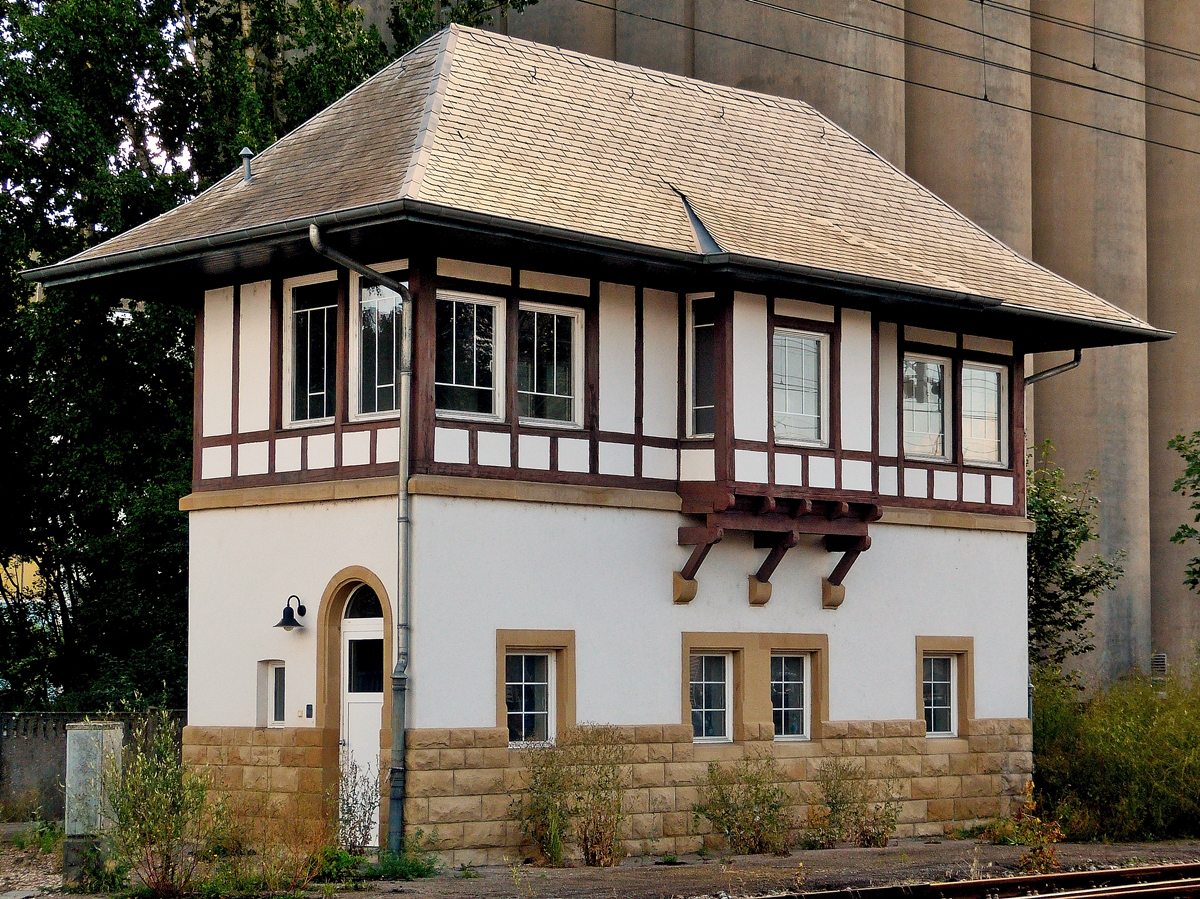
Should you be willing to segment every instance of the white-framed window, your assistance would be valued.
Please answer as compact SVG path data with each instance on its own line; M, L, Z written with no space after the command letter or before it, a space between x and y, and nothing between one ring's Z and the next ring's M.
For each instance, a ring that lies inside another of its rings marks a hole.
M517 316L517 382L518 412L521 420L533 423L578 426L582 424L579 392L583 382L583 311L579 309L521 302Z
M1003 466L1007 464L1007 369L1000 366L965 360L962 366L961 381L961 435L963 459L966 464Z
M495 420L504 419L504 391L505 301L501 298L451 291L438 291L436 299L435 388L435 407L439 416Z
M686 332L687 354L687 436L692 437L712 436L715 432L715 392L716 330L717 304L714 294L687 295L687 327Z
M907 457L949 460L952 446L951 421L951 363L948 359L905 353L903 368L903 402L904 452Z
M551 742L555 736L555 660L553 651L510 651L505 656L505 696L510 744Z
M286 667L283 662L271 663L269 674L270 692L270 709L269 724L276 727L284 725L286 720Z
M954 655L926 655L923 659L923 696L926 731L929 736L956 736L957 730L957 660Z
M810 656L804 653L778 653L771 656L771 694L775 735L776 740L799 740L810 739Z
M334 419L336 395L336 367L338 284L335 272L325 273L284 281L284 350L285 426L303 426L327 423Z
M732 742L732 708L733 704L732 655L728 653L693 653L690 658L690 696L694 742Z
M403 305L400 294L351 272L350 292L352 297L350 330L351 340L349 366L351 420L394 417L400 408L397 390ZM384 273L407 269L407 260L374 265L376 270Z
M773 426L775 442L829 446L829 334L774 328L772 339Z

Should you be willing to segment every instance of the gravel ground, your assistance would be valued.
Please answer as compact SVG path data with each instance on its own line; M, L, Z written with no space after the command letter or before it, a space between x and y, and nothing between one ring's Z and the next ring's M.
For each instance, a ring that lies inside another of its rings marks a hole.
M669 866L656 864L654 859L629 859L618 868L605 870L578 868L550 869L524 865L447 870L433 879L409 883L381 883L343 894L361 899L389 899L396 895L450 899L501 897L508 899L571 899L576 896L621 899L699 899L703 897L761 896L770 893L1004 876L1015 873L1022 849L963 841L937 841L899 841L884 850L845 849L799 852L783 857L682 857L685 864ZM1200 841L1139 844L1065 844L1058 848L1064 870L1080 870L1148 864L1200 862ZM0 898L12 891L37 890L47 893L61 893L61 874L58 860L33 850L19 851L9 845L0 847ZM329 894L320 889L311 895L325 899Z

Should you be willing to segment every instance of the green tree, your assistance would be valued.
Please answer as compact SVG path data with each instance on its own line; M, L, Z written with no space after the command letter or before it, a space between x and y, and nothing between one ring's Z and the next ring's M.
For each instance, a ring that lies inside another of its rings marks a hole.
M1114 586L1123 574L1122 555L1111 561L1097 554L1082 562L1077 558L1083 547L1097 536L1094 529L1099 501L1092 490L1096 472L1089 472L1082 483L1067 484L1064 469L1051 464L1052 446L1048 441L1040 448L1040 466L1030 465L1027 481L1027 514L1037 527L1028 540L1028 618L1030 659L1033 664L1060 666L1069 656L1083 654L1094 648L1087 624L1092 617L1095 597Z
M1200 531L1194 525L1200 522L1200 430L1188 436L1178 435L1169 441L1168 447L1180 453L1185 466L1184 473L1177 478L1173 486L1173 491L1182 494L1189 502L1189 511L1195 513L1191 523L1182 523L1171 537L1173 543L1184 545L1193 540L1200 540ZM1200 591L1200 556L1190 558L1187 564L1183 583L1192 589Z
M186 521L176 504L190 486L192 315L170 296L114 311L118 299L84 285L54 288L38 299L19 273L30 265L67 257L167 210L236 168L242 145L259 152L448 21L486 26L493 16L523 9L527 0L398 1L393 8L393 42L390 48L352 3L335 0L0 0L0 497L0 568L22 559L36 563L41 576L30 586L0 575L0 708L95 708L139 694L181 704L186 670Z

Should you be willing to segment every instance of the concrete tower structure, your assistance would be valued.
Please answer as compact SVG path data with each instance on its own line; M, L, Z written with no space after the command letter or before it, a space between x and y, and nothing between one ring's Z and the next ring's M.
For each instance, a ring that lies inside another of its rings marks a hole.
M788 0L768 6L748 0L543 0L496 26L508 34L710 81L806 100L1021 253L1180 336L1163 345L1088 350L1080 369L1037 385L1027 405L1032 444L1049 438L1072 480L1094 469L1101 499L1098 552L1124 555L1125 576L1115 590L1099 599L1094 623L1097 651L1082 662L1091 677L1104 680L1147 665L1154 650L1183 662L1200 636L1200 599L1181 584L1188 551L1168 541L1187 514L1186 503L1170 489L1182 466L1165 444L1173 434L1200 429L1200 224L1200 155L1145 144L1143 138L1200 151L1200 104L1164 92L1200 97L1200 9L1185 0L872 0ZM1030 370L1061 362L1063 358L1029 360ZM1146 100L1185 110L1177 112L1146 104Z

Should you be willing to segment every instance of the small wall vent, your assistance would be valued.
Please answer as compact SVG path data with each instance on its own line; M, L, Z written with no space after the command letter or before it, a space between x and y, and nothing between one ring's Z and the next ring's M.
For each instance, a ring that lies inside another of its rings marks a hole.
M1166 678L1168 674L1168 655L1164 652L1152 653L1150 667L1152 678Z

